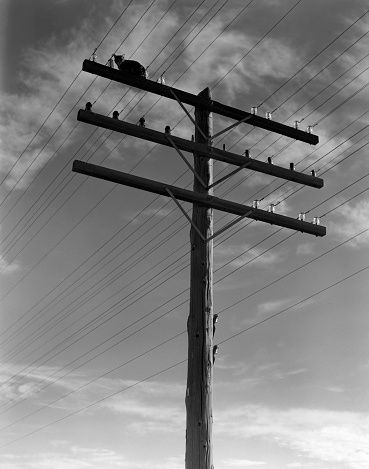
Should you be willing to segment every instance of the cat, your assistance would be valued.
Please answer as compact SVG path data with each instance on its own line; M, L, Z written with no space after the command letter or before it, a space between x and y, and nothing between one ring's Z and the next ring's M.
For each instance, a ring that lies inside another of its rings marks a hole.
M148 78L148 75L146 70L145 67L138 62L133 60L126 60L124 59L124 55L115 55L114 53L114 60L119 70L136 75L141 77Z

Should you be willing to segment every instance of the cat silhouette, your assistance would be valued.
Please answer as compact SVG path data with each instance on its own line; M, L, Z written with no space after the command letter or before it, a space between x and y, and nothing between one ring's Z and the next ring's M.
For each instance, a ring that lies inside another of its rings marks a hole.
M124 55L115 55L114 53L114 60L119 70L138 76L146 78L148 78L148 75L146 70L145 67L138 62L133 60L126 60L124 59Z

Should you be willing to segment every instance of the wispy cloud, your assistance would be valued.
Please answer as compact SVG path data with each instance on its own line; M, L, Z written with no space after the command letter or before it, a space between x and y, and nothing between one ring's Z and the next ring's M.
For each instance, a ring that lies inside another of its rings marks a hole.
M366 198L353 204L346 204L339 208L338 208L335 214L334 220L328 222L328 228L331 233L336 235L340 239L345 239L369 227L368 221L369 219L369 202ZM348 243L352 248L357 248L369 242L369 231ZM335 201L336 206L340 201Z
M365 413L360 413L319 409L294 408L282 410L256 405L250 405L225 410L218 416L216 428L218 432L227 434L239 438L260 438L265 437L272 438L277 445L299 452L314 460L333 464L337 463L344 464L349 468L356 469L367 468L369 461L369 443L366 436L369 430L369 415Z
M20 270L21 268L20 264L17 262L7 262L5 258L4 257L0 255L0 274L6 275L11 274Z
M132 469L182 469L184 462L180 457L167 457L163 456L158 460L151 459L150 462L145 460L141 460L141 455L138 455L134 458L110 449L102 447L93 447L70 445L64 452L54 451L44 451L46 452L16 454L6 453L1 454L1 465L2 469L32 469L43 468L47 469L51 468L60 469L97 469L102 467L105 469L115 469L119 468Z
M286 305L291 302L290 298L284 298L282 299L276 300L263 302L258 305L258 311L259 315L269 314L277 311Z
M241 267L249 263L259 266L268 266L282 260L283 252L274 250L264 253L265 249L256 247L246 244L238 245L218 246L216 251L217 259L217 263L220 263L219 259L233 257L235 258L227 266L235 268Z
M266 462L262 461L257 461L246 459L240 459L230 458L232 459L227 459L222 461L222 464L224 464L224 467L235 467L240 468L249 467L253 467L266 465Z

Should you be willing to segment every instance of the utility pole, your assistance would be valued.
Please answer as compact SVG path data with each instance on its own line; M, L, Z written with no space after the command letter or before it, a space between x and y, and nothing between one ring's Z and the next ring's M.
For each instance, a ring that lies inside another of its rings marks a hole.
M90 103L78 113L78 120L87 123L172 147L194 174L193 191L77 160L73 164L73 171L109 181L170 197L186 217L191 225L190 239L191 248L190 309L187 323L188 339L188 364L186 398L186 446L185 469L213 469L212 426L212 393L213 367L216 349L213 343L214 326L213 307L213 239L245 217L319 236L326 235L326 228L320 225L318 218L311 222L305 221L304 213L294 218L275 213L273 205L267 210L260 209L256 200L251 207L213 196L213 187L240 171L253 170L316 188L323 188L323 180L317 177L314 172L310 175L295 171L293 163L287 168L253 159L247 151L242 156L212 146L213 139L227 130L242 124L252 125L311 144L318 144L318 136L273 121L223 104L212 100L208 87L197 95L105 66L86 59L83 64L83 70L121 83L154 93L176 101L195 126L195 141L180 138L172 135L169 126L162 132L121 121L114 114L112 118L94 112ZM236 219L213 233L213 209L237 215ZM213 183L213 159L237 166L226 176ZM212 136L212 116L214 112L237 121L233 124ZM193 203L192 220L180 204L179 200ZM195 106L195 119L190 115L183 103ZM193 153L194 158L193 167L181 151Z
M193 203L192 226L190 236L191 246L190 309L187 326L188 338L188 361L186 399L186 462L185 469L204 468L213 468L212 427L213 420L212 409L213 349L213 241L213 209ZM205 188L198 179L194 178L193 192L209 194L213 192L209 187L213 181L213 160L209 158L194 153L194 169L204 183ZM212 125L209 111L195 108L195 121L197 125L195 132L195 142L211 144ZM210 91L207 87L199 96L210 100ZM198 228L198 233L194 226Z

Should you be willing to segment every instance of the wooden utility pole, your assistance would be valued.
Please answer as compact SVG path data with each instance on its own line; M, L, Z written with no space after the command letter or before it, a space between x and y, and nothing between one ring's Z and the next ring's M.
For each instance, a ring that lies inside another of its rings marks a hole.
M192 224L190 236L191 246L190 310L187 324L188 338L188 362L186 400L187 417L186 422L186 446L185 469L211 469L213 465L212 430L213 417L212 412L213 349L213 240L207 241L213 234L213 209L193 203ZM213 183L213 160L209 158L194 153L194 168L206 187L195 177L193 186L194 192L209 194L213 190L208 188ZM195 132L195 141L211 145L212 123L212 117L208 110L195 108L195 121L197 126ZM210 91L207 87L199 96L210 100ZM198 129L207 137L207 142ZM198 227L198 231L193 228Z
M213 335L214 331L212 278L213 262L213 239L245 217L318 236L325 236L326 230L317 217L311 222L305 221L305 214L301 212L297 218L275 213L273 203L267 210L259 208L256 200L249 206L213 196L213 187L239 171L252 170L301 184L317 188L323 187L323 180L312 171L311 175L296 171L293 163L287 168L258 160L251 158L248 151L241 155L212 147L212 139L238 125L245 124L271 131L314 145L318 143L318 137L310 132L272 121L270 117L266 118L212 100L208 87L197 95L102 65L85 59L82 70L143 90L157 94L177 102L195 126L195 142L171 135L170 125L163 132L119 120L116 116L112 118L93 112L91 102L78 112L79 121L172 147L194 174L193 191L81 161L73 161L73 171L98 178L136 188L172 198L191 224L190 240L191 244L190 310L187 324L188 334L188 367L186 397L186 446L185 469L213 469L212 432L212 387L214 356ZM239 216L238 218L224 226L213 234L213 209ZM233 124L212 136L212 112L237 121ZM214 182L212 168L214 159L233 165L236 169ZM193 210L191 220L178 201L192 202ZM190 115L183 103L195 106L195 119ZM189 152L194 155L193 167L181 151Z

